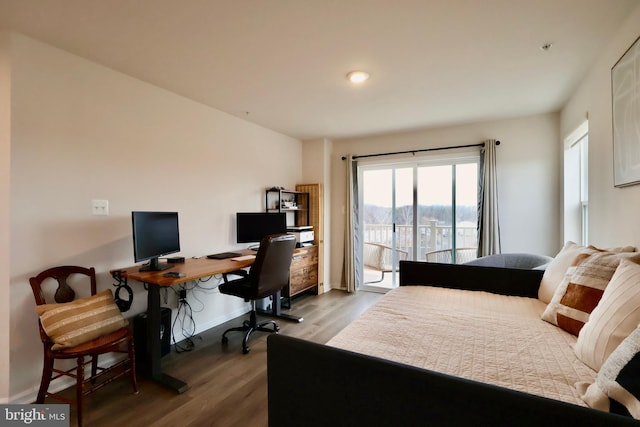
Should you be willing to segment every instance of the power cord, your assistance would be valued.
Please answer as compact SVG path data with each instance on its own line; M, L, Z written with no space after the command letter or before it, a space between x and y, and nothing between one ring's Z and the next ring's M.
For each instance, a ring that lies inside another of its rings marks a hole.
M177 353L191 351L195 346L194 338L203 339L195 334L196 328L195 321L193 317L194 310L192 306L187 300L188 291L192 291L199 290L205 293L212 293L216 291L222 279L222 275L215 275L189 282L184 283L180 285L179 290L172 287L165 288L164 300L166 305L168 301L167 293L169 288L174 291L178 300L178 305L176 315L172 325L172 343ZM175 329L178 324L179 322L183 336L186 338L178 344L175 338ZM199 303L200 307L197 311L202 311L206 305L192 292L193 297ZM214 277L217 282L211 286L203 286L202 284L210 281Z
M205 294L211 294L215 293L222 280L222 275L213 275L215 276L210 276L204 279L200 279L190 282L190 287L187 288L187 290L192 292L190 294L192 299L196 302L195 306L192 306L193 312L202 312L206 306L204 302L200 299L197 290ZM204 283L210 282L212 278L216 280L209 286L203 286L203 282Z
M202 339L200 337L195 335L196 328L193 316L193 311L191 306L187 300L187 289L182 286L176 292L178 296L178 309L172 327L172 340L176 353L191 351L195 346L194 338ZM179 321L180 323L181 330L185 339L179 343L176 342L175 335L175 328Z

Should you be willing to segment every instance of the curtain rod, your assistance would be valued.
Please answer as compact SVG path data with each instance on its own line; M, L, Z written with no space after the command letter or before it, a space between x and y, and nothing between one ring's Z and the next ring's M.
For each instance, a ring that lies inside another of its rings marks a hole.
M402 154L411 154L415 155L415 153L424 152L445 150L462 148L479 147L483 147L485 143L481 143L477 144L461 145L458 146L442 147L423 149L403 151L382 153L371 154L365 155L353 156L353 160L360 158L375 157L391 155ZM342 160L346 160L347 158L346 156L342 156ZM500 141L496 141L496 145L500 145Z

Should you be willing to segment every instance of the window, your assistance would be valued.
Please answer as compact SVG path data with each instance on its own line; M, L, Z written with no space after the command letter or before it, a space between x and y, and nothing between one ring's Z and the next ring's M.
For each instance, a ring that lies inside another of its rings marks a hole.
M583 245L587 245L589 240L588 231L588 122L584 122L565 139L564 150L564 241L570 240Z

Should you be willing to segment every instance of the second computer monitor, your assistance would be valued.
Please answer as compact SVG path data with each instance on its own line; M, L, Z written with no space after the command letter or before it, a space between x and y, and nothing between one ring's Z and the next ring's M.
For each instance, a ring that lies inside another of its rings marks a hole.
M237 212L236 217L237 243L259 243L265 235L286 233L287 229L286 220L286 213L249 212Z

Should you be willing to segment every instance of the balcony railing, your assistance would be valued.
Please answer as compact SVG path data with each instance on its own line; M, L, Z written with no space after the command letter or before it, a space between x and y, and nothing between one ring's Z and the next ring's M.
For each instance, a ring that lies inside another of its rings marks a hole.
M434 220L422 225L418 225L417 242L417 260L422 261L426 260L426 253L438 250L448 249L452 249L452 235L453 231L451 225L438 225L438 221ZM391 246L393 229L391 224L364 224L364 241L378 243ZM414 245L413 236L413 226L409 225L396 225L397 238L396 243L396 248L407 251L411 260L413 257L413 249ZM475 226L456 226L456 248L471 248L477 246L477 231Z

